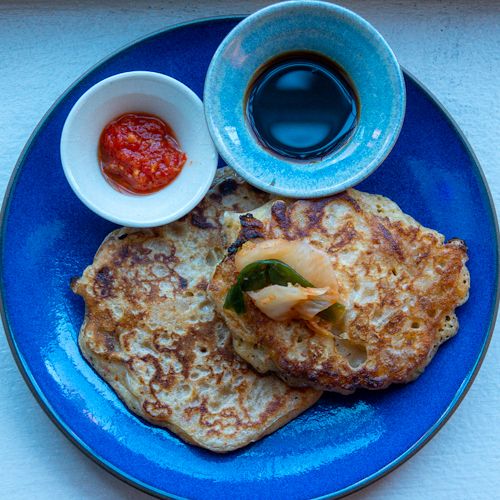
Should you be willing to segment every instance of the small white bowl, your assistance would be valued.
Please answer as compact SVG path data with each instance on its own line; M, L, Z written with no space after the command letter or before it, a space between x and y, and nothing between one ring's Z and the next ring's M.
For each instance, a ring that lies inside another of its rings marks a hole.
M118 224L135 227L149 227L162 225L178 219L195 207L208 191L216 172L218 157L206 125L202 101L185 85L174 79L162 74L143 71L135 71L115 75L96 84L81 96L68 115L61 135L60 152L65 175L74 192L87 207L104 218ZM172 128L182 149L187 154L187 160L181 172L172 183L157 192L147 195L131 195L119 192L108 183L101 172L98 160L98 143L103 129L108 123L122 114L134 112L152 114L162 119Z

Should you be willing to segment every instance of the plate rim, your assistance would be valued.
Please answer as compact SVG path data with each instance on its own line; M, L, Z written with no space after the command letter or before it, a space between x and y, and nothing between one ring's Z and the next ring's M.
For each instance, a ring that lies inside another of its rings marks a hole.
M11 353L22 376L32 395L49 418L68 440L96 464L117 478L137 489L159 498L170 498L182 500L186 498L159 489L147 484L123 471L96 453L68 427L43 394L19 350L9 322L5 305L5 290L2 273L0 275L0 313L5 334ZM500 297L499 274L495 281L495 297L494 310L489 323L488 332L482 343L481 349L472 369L462 383L447 407L436 422L408 449L388 464L372 474L336 492L316 497L316 500L338 499L358 491L377 481L396 469L416 454L437 434L458 408L472 385L482 365L493 335L499 308ZM40 130L45 124L54 110L67 96L84 79L99 67L124 51L147 40L180 28L195 25L209 24L215 21L242 21L247 15L223 15L198 18L170 25L135 39L108 54L83 73L64 90L40 119L22 150L11 174L6 188L0 214L0 265L3 269L4 251L4 243L6 231L6 216L10 207L11 198L24 162ZM480 163L466 136L450 113L433 93L410 72L401 66L404 75L415 83L439 109L460 140L484 187L493 224L495 228L496 265L498 269L500 261L500 234L498 218L489 186Z

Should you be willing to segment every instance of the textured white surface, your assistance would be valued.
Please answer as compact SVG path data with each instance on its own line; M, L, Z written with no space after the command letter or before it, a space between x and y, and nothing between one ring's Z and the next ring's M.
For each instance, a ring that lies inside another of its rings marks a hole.
M34 127L53 102L82 72L112 51L140 36L180 21L222 14L249 13L268 3L264 1L208 1L191 2L160 0L116 0L13 2L0 0L0 121L3 131L0 135L0 195L4 192L16 160ZM497 143L500 129L500 4L497 0L451 1L356 0L351 2L339 2L363 15L379 29L393 47L401 63L422 81L445 105L465 133L485 171L496 205L500 207L500 150ZM500 499L500 333L498 327L478 377L466 398L449 422L427 446L397 470L351 498L356 500L373 499ZM2 334L0 343L0 499L150 499L106 473L77 450L54 426L39 407L22 380Z

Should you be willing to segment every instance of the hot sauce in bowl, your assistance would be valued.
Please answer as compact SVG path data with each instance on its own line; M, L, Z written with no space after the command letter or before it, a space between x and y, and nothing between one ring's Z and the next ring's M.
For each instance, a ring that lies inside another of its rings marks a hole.
M181 149L173 131L169 125L156 116L143 113L128 113L120 116L106 125L100 137L98 150L99 162L102 174L113 187L120 191L135 194L149 194L160 190L172 182L180 172L186 161L186 155Z
M69 184L77 197L92 211L111 222L129 227L157 227L179 219L191 211L204 197L212 184L217 168L218 156L207 127L201 99L183 83L163 74L144 71L132 71L111 76L95 84L80 97L69 113L62 130L60 147L62 167Z

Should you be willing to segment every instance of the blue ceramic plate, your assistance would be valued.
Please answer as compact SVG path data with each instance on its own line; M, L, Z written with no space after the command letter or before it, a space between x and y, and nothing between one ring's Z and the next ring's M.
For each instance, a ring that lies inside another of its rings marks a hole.
M498 255L497 250L498 232L492 203L481 171L467 143L443 109L415 80L407 75L407 113L399 140L385 163L359 188L388 196L419 221L451 237L458 236L466 240L469 248L472 287L469 301L457 311L461 326L457 336L445 344L422 376L414 383L380 392L360 392L353 396L325 395L317 405L274 434L245 449L222 456L187 445L168 432L148 425L130 412L81 357L76 342L84 311L83 301L69 290L69 278L80 274L91 261L98 246L114 225L96 216L78 200L65 180L59 156L59 141L63 124L73 104L91 85L113 74L135 70L157 71L181 80L201 96L206 71L213 52L239 18L222 18L179 26L138 41L100 63L69 89L42 120L22 154L11 181L3 209L1 255L1 286L5 329L18 365L35 396L60 429L91 458L119 477L144 490L157 495L218 499L228 495L242 499L293 499L348 494L395 468L423 445L449 417L469 387L485 353L494 322L497 303Z

